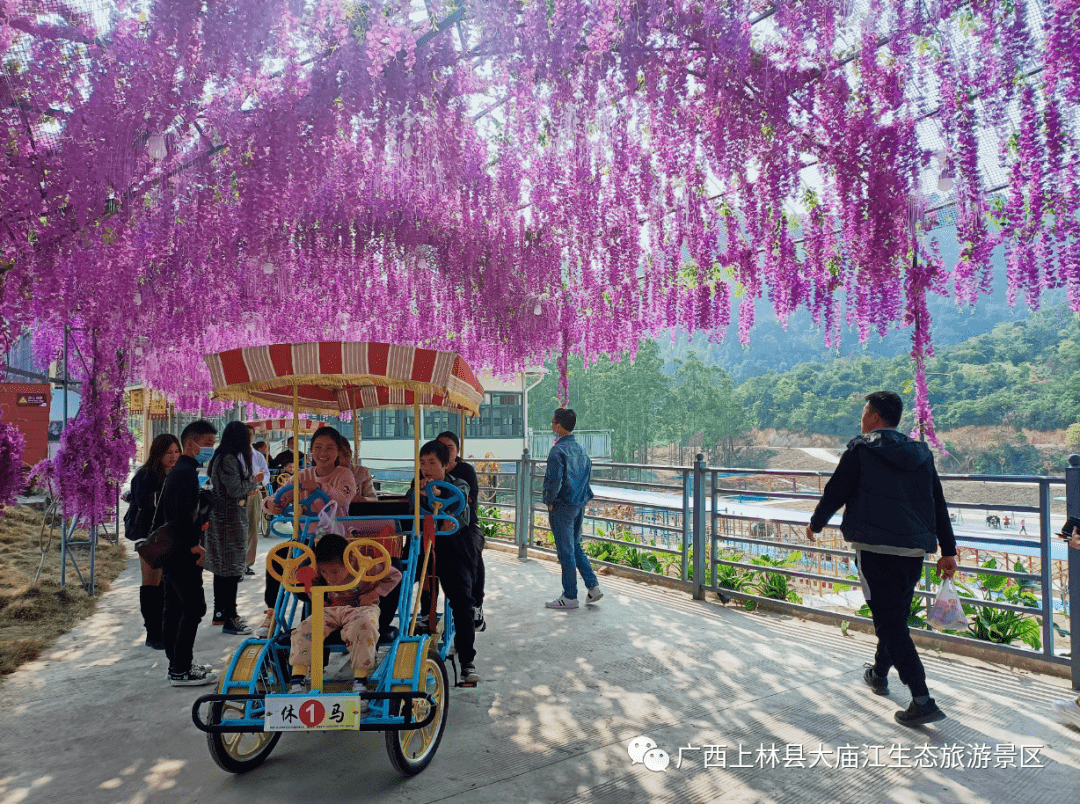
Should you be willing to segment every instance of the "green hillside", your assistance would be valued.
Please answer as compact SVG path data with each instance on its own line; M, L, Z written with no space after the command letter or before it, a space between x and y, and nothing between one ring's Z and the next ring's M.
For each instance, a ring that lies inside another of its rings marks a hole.
M703 447L712 460L732 464L748 456L738 445L752 427L847 437L856 432L865 393L883 388L898 391L908 407L901 429L912 428L913 368L909 357L852 356L799 364L784 372L768 371L735 386L725 369L705 363L693 350L666 366L657 342L644 341L633 363L624 355L583 369L580 358L570 360L570 396L583 430L612 430L615 461L646 462L649 449L669 444ZM1021 428L1040 430L1064 429L1080 419L1080 318L1061 301L1023 320L998 324L991 331L938 351L928 366L928 388L939 432L970 426L1003 428L1017 434ZM988 449L969 450L965 468L983 472L1031 472L1040 467L1037 452L1020 437ZM551 410L556 406L556 372L552 364L550 373L530 394L530 427L549 430Z
M1063 303L1034 314L1024 321L998 324L992 331L939 351L928 365L928 389L938 430L947 430L970 425L997 425L1044 430L1065 428L1080 418L1080 328L1077 317ZM913 366L906 355L889 359L864 357L839 358L826 363L805 363L783 373L769 372L746 381L737 390L755 426L839 435L849 434L867 390L896 389L910 406L913 401ZM908 414L902 427L912 424Z

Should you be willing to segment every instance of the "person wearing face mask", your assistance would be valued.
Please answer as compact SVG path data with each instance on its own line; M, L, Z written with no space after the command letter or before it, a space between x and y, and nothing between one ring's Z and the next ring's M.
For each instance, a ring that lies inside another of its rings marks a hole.
M181 452L179 440L172 434L164 433L157 436L152 442L147 460L134 475L131 482L131 503L137 511L133 529L127 536L135 541L143 539L164 523L164 511L160 504L161 493L167 476L179 460ZM162 568L153 568L140 556L142 583L140 587L140 607L146 631L145 645L157 650L165 650L162 628L165 588L162 584Z
M206 553L201 543L202 532L198 517L199 500L198 457L212 452L217 429L206 420L197 420L186 427L180 437L181 455L166 478L159 501L165 524L173 524L174 548L163 565L165 593L163 623L163 638L169 663L168 680L172 686L190 686L214 684L218 676L207 666L193 662L193 647L199 623L206 611L201 569Z

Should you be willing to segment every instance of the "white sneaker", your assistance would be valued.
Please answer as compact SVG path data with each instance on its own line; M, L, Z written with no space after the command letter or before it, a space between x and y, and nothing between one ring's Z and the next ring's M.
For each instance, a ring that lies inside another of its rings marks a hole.
M178 674L168 673L168 680L172 686L200 686L214 684L218 682L218 677L215 673L203 671L200 669L193 668L185 673Z
M576 599L569 599L562 595L553 601L547 603L544 605L548 608L554 609L569 610L578 608L579 604Z
M1080 699L1072 699L1063 701L1056 701L1053 705L1055 709L1064 722L1069 725L1080 728Z
M598 584L597 586L588 589L587 598L587 603L594 603L598 601L603 597L603 593Z
M272 624L274 609L266 609L264 615L263 619L255 631L255 636L259 638L268 638Z
M352 693L361 693L367 691L371 691L367 681L359 678L354 678L352 689ZM365 699L360 699L359 714L362 719L366 715L369 709L369 701Z
M305 694L309 691L307 678L302 680L294 680L290 681L289 690L289 694Z

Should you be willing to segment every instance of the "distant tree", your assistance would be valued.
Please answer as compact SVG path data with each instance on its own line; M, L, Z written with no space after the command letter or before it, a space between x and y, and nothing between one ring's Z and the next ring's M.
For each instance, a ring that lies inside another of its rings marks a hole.
M735 439L750 428L742 406L735 394L732 380L722 369L704 364L692 351L685 360L677 361L672 383L666 420L668 432L673 440L686 447L699 434L708 458L726 463L735 454Z
M1071 451L1077 451L1080 447L1080 423L1073 423L1067 428L1065 436L1065 448Z

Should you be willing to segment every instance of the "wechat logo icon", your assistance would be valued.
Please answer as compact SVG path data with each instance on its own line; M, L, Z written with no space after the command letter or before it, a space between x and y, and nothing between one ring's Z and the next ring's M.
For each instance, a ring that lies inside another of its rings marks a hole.
M649 770L655 772L666 772L670 759L668 754L657 746L654 740L646 736L639 736L631 740L627 747L627 752L634 765L642 764Z

